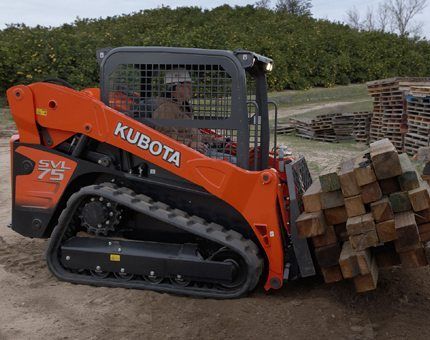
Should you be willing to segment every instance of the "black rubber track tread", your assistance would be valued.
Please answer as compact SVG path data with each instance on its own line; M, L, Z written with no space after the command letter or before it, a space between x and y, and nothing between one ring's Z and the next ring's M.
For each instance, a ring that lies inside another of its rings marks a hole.
M79 284L87 284L99 286L119 287L141 289L148 289L157 291L191 296L223 299L228 298L238 298L253 290L258 283L263 269L263 260L259 254L259 250L255 243L233 230L228 230L217 224L209 222L195 215L191 216L179 209L174 209L162 202L155 201L151 198L141 194L137 195L131 189L117 186L111 182L84 187L70 197L65 208L62 212L52 234L47 251L47 260L48 266L52 273L61 280ZM147 215L203 238L207 239L227 247L240 255L247 265L247 280L236 290L227 290L202 287L181 287L166 283L156 285L142 281L123 281L113 278L99 279L92 276L87 276L70 272L63 268L59 260L58 253L65 232L75 212L83 198L94 195L103 197L120 204L130 209Z

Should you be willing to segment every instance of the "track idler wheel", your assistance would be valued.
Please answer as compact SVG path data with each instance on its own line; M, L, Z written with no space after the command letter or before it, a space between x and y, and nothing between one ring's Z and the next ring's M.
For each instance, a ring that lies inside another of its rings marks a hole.
M230 263L232 264L234 269L233 272L233 278L231 282L223 283L218 284L219 287L226 289L234 289L242 285L246 280L247 273L246 272L246 264L244 260L236 253L228 249L221 249L216 253L212 256L212 260L215 261Z

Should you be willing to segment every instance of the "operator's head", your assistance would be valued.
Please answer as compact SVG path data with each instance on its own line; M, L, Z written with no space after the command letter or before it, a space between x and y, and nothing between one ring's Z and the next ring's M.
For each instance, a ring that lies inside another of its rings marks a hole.
M171 92L172 97L176 99L181 102L189 101L192 96L192 80L190 75L188 71L181 69L172 70L166 71L165 78L165 83L169 88Z

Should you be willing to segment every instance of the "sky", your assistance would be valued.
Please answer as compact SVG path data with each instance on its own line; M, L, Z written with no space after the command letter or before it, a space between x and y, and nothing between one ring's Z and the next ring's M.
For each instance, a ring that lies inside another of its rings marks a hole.
M45 26L58 26L64 23L72 23L77 17L84 18L96 18L123 14L127 14L144 9L155 8L162 4L173 8L179 6L197 6L205 8L212 8L227 3L231 6L253 4L256 0L252 1L236 0L210 0L193 2L186 0L171 1L167 0L158 1L152 0L64 0L57 1L28 0L0 0L0 29L5 28L6 24L15 23L24 23L30 26L40 25ZM369 7L376 7L379 1L377 0L312 0L313 7L312 12L314 17L318 18L322 18L334 21L345 21L345 12L355 6L358 9L364 12ZM423 34L430 39L430 0L429 5L417 19L424 23ZM272 0L273 4L277 0Z

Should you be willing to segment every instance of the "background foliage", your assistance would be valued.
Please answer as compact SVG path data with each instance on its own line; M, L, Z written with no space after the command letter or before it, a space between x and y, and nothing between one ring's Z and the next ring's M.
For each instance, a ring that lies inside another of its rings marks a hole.
M271 90L301 89L317 86L329 87L338 84L347 84L394 76L430 76L430 43L425 40L418 40L380 32L360 32L345 25L317 19L307 16L295 16L290 14L251 6L233 7L226 5L210 10L203 10L197 7L186 7L174 9L163 7L132 14L99 19L78 19L72 24L49 28L40 26L32 28L22 25L11 25L0 31L0 92L17 83L29 83L49 77L59 77L67 80L79 88L98 84L98 68L95 56L95 50L102 47L129 46L174 46L225 49L248 49L272 57L275 61L275 68L268 80Z

